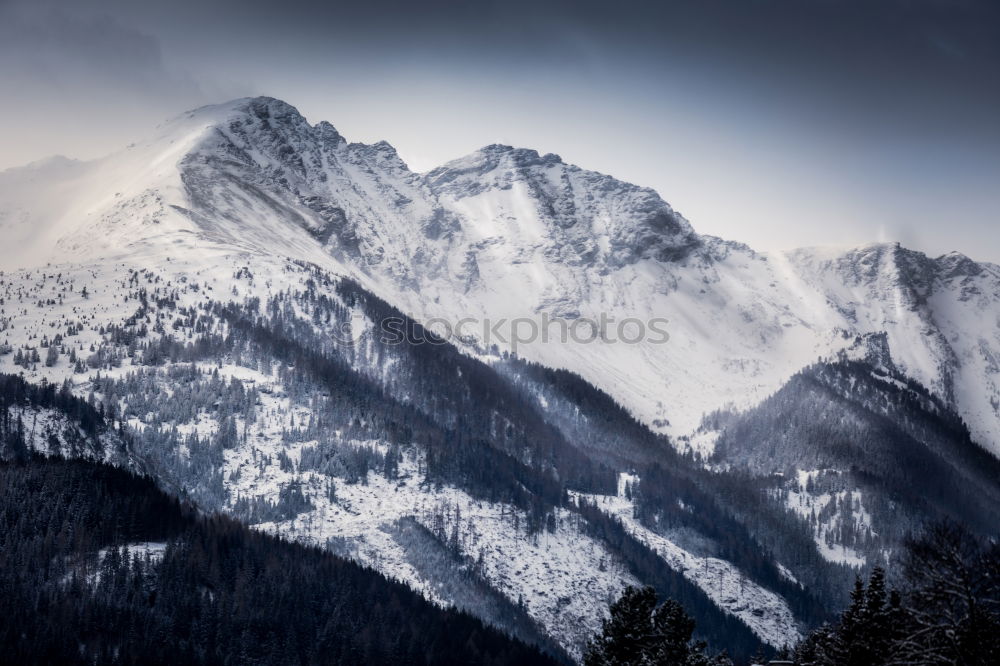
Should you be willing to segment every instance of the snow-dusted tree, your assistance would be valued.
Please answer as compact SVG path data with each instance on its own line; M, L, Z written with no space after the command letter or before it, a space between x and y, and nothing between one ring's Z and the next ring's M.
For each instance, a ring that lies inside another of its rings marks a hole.
M57 344L49 344L46 355L45 364L48 367L53 367L57 363L59 356L59 352Z
M1000 655L1000 546L983 542L957 524L945 523L932 526L924 537L909 543L904 558L904 575L909 588L905 597L906 617L911 626L897 642L898 651L892 664L951 664L982 665L999 663Z

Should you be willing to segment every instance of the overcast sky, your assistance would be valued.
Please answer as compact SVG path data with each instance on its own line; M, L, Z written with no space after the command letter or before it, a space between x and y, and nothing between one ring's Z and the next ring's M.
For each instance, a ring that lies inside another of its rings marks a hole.
M979 259L1000 262L1000 1L983 0L739 0L430 2L306 0L94 0L0 0L0 170L56 153L90 159L137 140L163 119L200 104L260 93L279 97L298 107L310 121L329 120L351 141L389 140L413 169L424 170L496 141L560 154L564 160L656 189L700 231L750 243L760 249L897 240L935 255L955 249Z

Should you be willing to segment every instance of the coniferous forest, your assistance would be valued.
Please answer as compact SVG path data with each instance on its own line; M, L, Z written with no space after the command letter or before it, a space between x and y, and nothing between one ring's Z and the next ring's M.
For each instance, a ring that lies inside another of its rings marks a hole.
M989 666L1000 661L1000 547L994 542L979 538L960 525L949 521L931 525L921 536L908 540L904 551L894 564L891 578L900 582L897 589L887 584L887 571L876 567L866 582L859 577L852 590L850 604L835 622L824 625L814 631L791 652L790 659L802 666L866 666L960 664L964 666Z
M891 578L900 582L896 588L889 584L886 569L875 566L867 580L857 576L847 606L834 621L823 623L796 645L789 645L774 653L760 646L750 663L763 664L772 659L797 666L927 666L938 665L991 666L1000 660L1000 545L980 538L955 522L938 522L907 541L904 551L892 562ZM693 639L697 623L674 597L658 598L655 588L629 588L612 605L599 633L589 642L584 657L584 666L645 666L649 664L669 664L677 666L731 666L735 662L724 652L711 654L705 643Z
M404 585L318 549L292 544L251 530L224 516L203 516L158 489L152 480L101 463L32 457L0 465L0 662L12 664L98 663L107 664L546 664L556 661L460 612L435 607Z

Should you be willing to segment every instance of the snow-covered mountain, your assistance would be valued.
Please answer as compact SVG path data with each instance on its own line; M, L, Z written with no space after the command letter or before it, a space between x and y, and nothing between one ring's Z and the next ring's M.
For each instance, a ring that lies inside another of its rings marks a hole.
M831 356L857 335L887 331L891 350L904 372L938 392L967 420L978 442L1000 452L1000 326L1000 269L953 253L934 259L890 244L845 251L801 250L785 253L757 253L744 246L699 235L654 192L563 163L557 156L493 145L424 174L412 173L388 144L349 144L328 122L310 126L294 108L279 100L255 98L199 109L164 125L152 139L89 165L57 159L6 172L0 182L3 221L15 242L5 244L4 266L33 265L104 256L192 252L247 251L302 259L350 275L420 319L497 319L547 314L568 319L610 317L668 318L669 344L618 345L521 343L518 353L528 359L576 371L617 398L645 422L678 437L693 430L703 414L724 404L751 405L779 387L793 373L819 356Z
M412 172L388 143L351 144L328 123L310 125L292 106L272 98L252 98L194 110L159 127L150 138L93 163L56 158L0 173L0 351L0 367L35 382L71 380L75 392L114 402L151 471L211 509L229 510L266 529L341 550L406 581L441 603L465 603L492 621L517 616L506 628L576 655L610 595L647 574L596 530L582 499L618 518L636 548L653 548L663 563L729 617L776 646L793 640L810 611L783 586L800 586L823 598L824 566L872 565L872 557L823 563L819 551L754 573L705 526L683 527L684 515L664 516L617 490L617 477L656 461L677 467L704 494L691 512L741 513L733 506L705 507L720 481L668 447L710 455L728 436L717 414L749 413L817 359L859 359L895 381L914 381L935 400L933 409L958 415L972 441L993 454L1000 454L1000 267L951 253L935 259L890 243L840 251L813 248L770 254L698 233L655 192L562 162L559 156L494 144L424 174ZM576 504L550 506L551 529L524 534L532 503L484 491L465 466L432 488L436 449L373 422L416 422L396 411L415 410L442 432L472 432L499 452L573 491ZM470 364L429 347L402 352L378 339L387 312L380 302L440 332L441 324L472 320L452 342ZM315 347L314 365L334 359L357 385L340 394L322 376L297 377L304 361L264 338ZM616 335L656 319L670 337L647 335L633 342L593 340L590 322L605 321ZM555 320L550 338L510 340L511 324L496 337L482 324L522 320L522 335L546 320ZM455 560L448 574L413 547L422 528ZM252 401L227 414L206 396L224 390L252 392ZM436 373L454 365L466 393L452 395ZM719 470L760 457L727 445ZM510 608L468 601L472 589L492 589ZM765 543L778 559L779 540L758 532L738 543ZM481 404L492 421L488 428L462 421ZM348 449L366 461L361 485L346 455ZM361 385L378 387L380 398L353 403ZM633 433L602 425L594 410L613 413L615 421ZM179 368L191 363L217 382L189 377ZM528 447L550 426L552 443L538 450ZM388 458L393 472L376 473L369 462ZM889 368L880 366L868 347L874 339ZM560 326L574 327L576 339L557 340ZM785 512L791 488L768 511ZM295 510L264 510L259 502L296 506ZM175 396L186 396L185 409L165 408ZM61 351L49 366L45 351L54 345ZM572 374L545 374L531 364ZM631 519L629 504L649 521Z

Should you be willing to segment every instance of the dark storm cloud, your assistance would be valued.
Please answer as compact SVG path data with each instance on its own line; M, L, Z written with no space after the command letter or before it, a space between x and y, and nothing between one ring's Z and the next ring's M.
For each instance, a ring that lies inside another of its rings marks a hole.
M470 58L514 60L527 63L555 57L595 59L620 75L639 74L651 76L684 68L706 88L730 89L734 95L778 96L781 102L808 113L847 113L862 121L871 113L877 122L974 121L996 125L996 112L1000 107L1000 4L994 0L865 0L861 1L803 0L639 2L526 2L468 3L455 12L452 4L403 3L387 0L355 6L361 34L388 34L396 44ZM315 5L314 10L338 14L334 5ZM646 84L657 86L655 77Z
M335 59L363 70L368 64L393 63L474 74L490 75L494 69L529 79L537 72L559 71L552 84L561 85L560 77L576 77L597 92L608 80L634 79L640 88L667 89L674 80L685 84L680 94L703 95L707 101L754 105L769 104L790 121L831 123L858 132L948 131L970 136L983 131L996 134L1000 102L1000 2L993 0L688 0L677 1L507 0L500 2L404 2L400 0L371 0L363 2L232 0L163 3L154 6L108 0L107 7L168 31L175 43L212 42L215 52L227 50L250 57Z
M153 95L164 98L179 96L191 98L201 96L201 90L190 77L169 70L165 67L159 42L155 37L123 25L110 14L82 15L65 11L53 6L7 3L0 8L0 76L17 86L16 93L51 92L81 92L98 86L97 92L119 92L133 96Z

